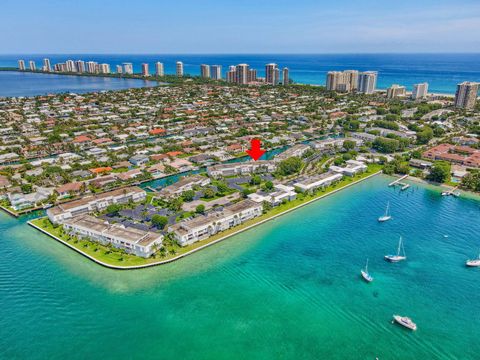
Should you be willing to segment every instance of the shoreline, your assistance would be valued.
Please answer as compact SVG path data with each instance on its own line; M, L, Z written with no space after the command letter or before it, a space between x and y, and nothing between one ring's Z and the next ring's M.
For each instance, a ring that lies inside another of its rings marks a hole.
M452 190L454 187L450 185L431 182L426 180L415 177L416 176L409 175L404 181L410 181L415 183L424 185L434 190L442 191L443 190ZM463 197L473 199L480 201L480 193L478 193L460 188L459 191L464 194L468 195ZM403 175L393 174L395 175L387 175L395 178L399 178Z
M205 248L213 245L245 231L249 230L255 227L305 206L350 187L378 175L382 174L382 170L379 171L364 177L317 197L274 215L227 234L193 249L168 259L158 261L146 264L140 265L120 266L106 263L96 258L52 234L33 223L31 220L26 223L44 234L54 239L72 249L78 253L104 267L115 270L137 270L167 264L197 252ZM38 218L34 220L43 219L44 218Z
M163 77L159 77L152 75L145 77L140 74L136 73L130 75L113 73L107 74L76 73L64 72L46 72L39 70L32 71L28 69L24 70L21 70L17 68L0 67L0 71L38 74L55 75L76 76L108 78L141 80L146 81L156 82L160 85L170 85L170 83L163 81L167 77L175 77L175 74L167 74ZM455 90L451 93L434 92L427 94L432 97L442 97L455 98ZM325 87L327 84L296 82L291 85L304 86ZM378 88L374 90L378 93L385 93L388 88ZM190 78L195 79L193 78L201 79L200 75L190 75ZM412 91L408 91L407 94L411 96ZM219 81L220 85L225 82ZM26 96L29 97L36 97L34 96Z

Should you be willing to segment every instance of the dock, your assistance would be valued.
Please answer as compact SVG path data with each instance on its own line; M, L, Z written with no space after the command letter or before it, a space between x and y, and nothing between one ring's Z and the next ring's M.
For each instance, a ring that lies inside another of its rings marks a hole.
M460 195L458 191L457 191L459 187L460 186L457 186L449 190L442 193L443 196L458 196Z
M401 182L406 179L410 175L405 175L400 178L395 180L388 185L389 187L396 186L401 186L401 191L407 190L410 186L411 185L404 182Z

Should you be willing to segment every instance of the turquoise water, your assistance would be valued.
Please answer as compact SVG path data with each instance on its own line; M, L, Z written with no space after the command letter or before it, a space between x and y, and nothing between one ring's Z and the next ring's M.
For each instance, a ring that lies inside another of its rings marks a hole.
M67 358L220 359L373 359L377 356L382 359L476 359L480 350L479 337L480 269L464 268L464 260L476 255L480 247L480 203L473 200L441 197L439 192L413 185L410 191L403 192L387 187L390 177L376 177L169 265L140 271L122 272L101 268L25 225L26 219L16 220L1 213L0 284L0 358ZM385 262L382 256L395 250L399 235L403 235L408 259L406 263L390 264ZM414 334L389 322L394 312L411 316L420 328ZM360 280L359 272L369 256L369 269L375 280L369 285ZM387 201L391 201L392 221L380 225L375 219L384 212Z

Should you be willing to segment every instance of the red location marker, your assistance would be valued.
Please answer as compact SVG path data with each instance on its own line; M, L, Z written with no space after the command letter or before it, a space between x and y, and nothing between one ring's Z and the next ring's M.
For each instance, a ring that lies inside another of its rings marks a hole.
M265 152L265 150L262 150L261 147L261 141L258 139L252 139L251 142L251 149L250 149L246 151L249 156L255 161L257 161Z

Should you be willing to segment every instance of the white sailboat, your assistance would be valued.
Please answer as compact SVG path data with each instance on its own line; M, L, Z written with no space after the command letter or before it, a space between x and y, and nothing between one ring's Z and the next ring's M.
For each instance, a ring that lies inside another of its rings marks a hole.
M371 282L373 281L373 277L368 273L368 257L367 260L365 268L361 270L361 275L363 279L367 282Z
M388 201L387 205L386 210L384 215L378 218L378 221L381 222L385 222L391 219L392 218L390 214L389 213L389 209L390 205Z
M385 256L385 260L391 262L397 262L401 261L406 260L406 256L403 244L403 240L402 237L400 237L396 255L387 255ZM402 252L402 256L401 254Z
M466 262L466 266L469 267L480 267L480 253L477 259L475 259L467 260Z

